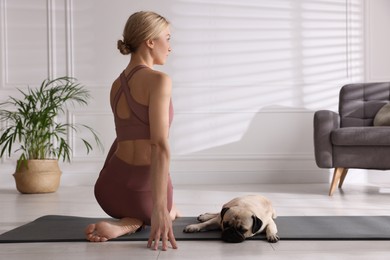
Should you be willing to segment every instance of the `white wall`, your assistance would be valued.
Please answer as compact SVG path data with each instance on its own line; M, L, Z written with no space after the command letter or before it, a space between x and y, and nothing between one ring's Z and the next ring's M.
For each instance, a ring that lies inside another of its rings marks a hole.
M389 28L390 22L390 1L384 0L365 0L365 11L366 15L365 32L366 37L365 46L365 77L367 82L375 82L390 81L390 53L389 49L390 43L390 32ZM390 178L389 171L366 171L360 170L361 178L362 182L375 183L390 183Z
M76 77L93 92L94 100L88 108L69 111L69 120L86 123L100 132L107 152L115 134L112 116L107 98L111 83L126 66L129 57L120 55L116 48L116 41L120 38L124 24L130 14L139 10L153 10L167 17L172 23L172 53L165 67L155 67L170 74L173 80L173 97L175 117L170 133L172 153L171 174L175 183L298 183L327 182L329 178L328 170L319 170L314 163L312 136L312 115L316 109L337 109L338 91L343 84L364 81L367 73L374 76L367 79L388 79L389 59L381 55L388 49L375 40L384 36L384 30L377 27L378 19L388 13L382 7L388 8L388 1L338 0L195 0L139 1L116 0L0 0L0 94L2 98L15 92L15 88L38 85L44 78L67 75ZM63 185L93 184L106 156L97 150L87 156L76 139L71 136L74 149L73 164L63 164ZM2 159L0 171L0 183L11 184L15 158ZM370 62L368 68L364 66L365 55L369 56ZM365 41L365 27L370 38Z

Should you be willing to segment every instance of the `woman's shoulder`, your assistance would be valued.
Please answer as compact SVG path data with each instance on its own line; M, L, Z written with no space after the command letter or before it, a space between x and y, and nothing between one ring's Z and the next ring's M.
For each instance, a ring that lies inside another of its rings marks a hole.
M165 81L169 80L169 81L171 80L169 75L163 72L156 70L151 69L149 70L150 76L149 78L156 81Z
M121 82L120 84L119 76L118 78L114 80L111 86L111 93L114 92L115 92L119 89Z
M148 85L155 86L160 86L166 88L170 88L172 83L171 79L169 75L163 72L155 70L149 70L148 73L150 74L146 78L148 82Z

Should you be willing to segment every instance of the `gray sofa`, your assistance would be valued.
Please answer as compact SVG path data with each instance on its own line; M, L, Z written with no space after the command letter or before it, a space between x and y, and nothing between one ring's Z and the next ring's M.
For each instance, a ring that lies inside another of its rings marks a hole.
M390 168L390 82L383 82L381 83L371 83L351 84L343 86L340 91L339 98L339 113L327 110L316 111L314 115L314 143L316 164L321 168L335 168L329 194L331 197L337 185L341 188L349 168L389 170Z

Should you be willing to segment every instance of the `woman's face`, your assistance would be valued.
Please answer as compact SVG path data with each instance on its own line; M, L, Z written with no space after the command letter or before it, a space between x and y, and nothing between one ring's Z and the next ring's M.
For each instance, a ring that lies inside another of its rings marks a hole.
M162 65L165 64L167 58L171 50L170 45L170 36L171 38L170 32L169 25L165 30L161 32L158 38L154 40L155 45L154 50L154 63L158 65Z

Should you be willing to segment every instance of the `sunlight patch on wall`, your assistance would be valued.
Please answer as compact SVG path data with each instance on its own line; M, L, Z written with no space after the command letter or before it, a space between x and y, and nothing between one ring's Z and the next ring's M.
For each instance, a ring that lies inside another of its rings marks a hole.
M312 109L329 109L337 111L338 107L338 96L340 88L346 84L354 82L361 82L363 79L363 11L362 1L313 1L302 4L303 12L302 33L303 53L302 57L303 63L303 78L304 80L302 97L305 107Z
M336 108L338 101L338 91L342 85L353 80L361 80L362 36L362 7L359 0L244 0L239 2L231 0L177 0L172 7L174 15L172 21L173 41L172 76L174 80L174 97L175 109L179 116L197 118L193 122L177 123L174 132L176 143L172 146L175 152L194 150L198 151L240 140L248 131L251 124L266 108L309 111L321 108ZM240 122L240 127L234 127L236 122Z

